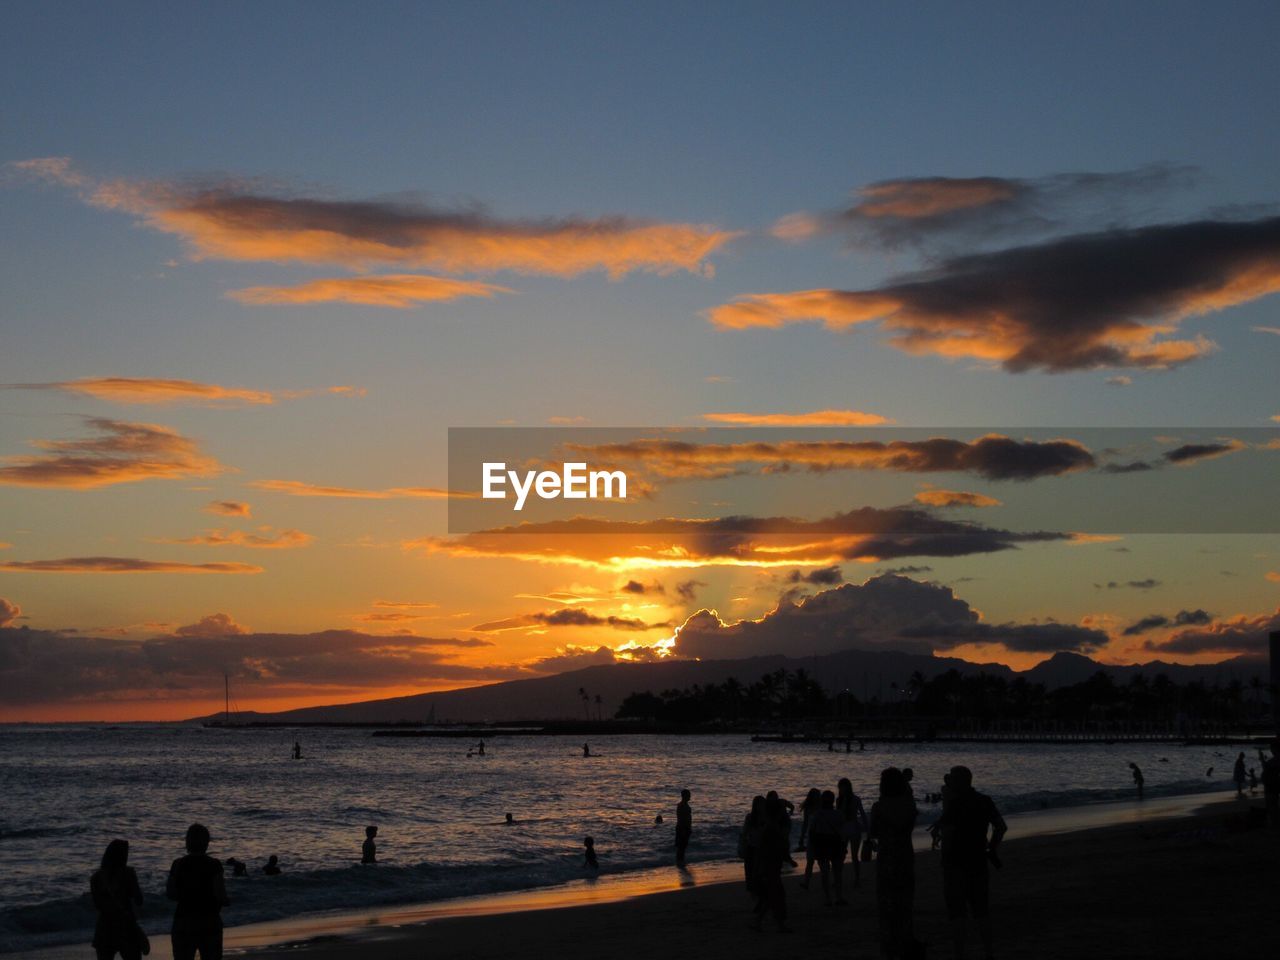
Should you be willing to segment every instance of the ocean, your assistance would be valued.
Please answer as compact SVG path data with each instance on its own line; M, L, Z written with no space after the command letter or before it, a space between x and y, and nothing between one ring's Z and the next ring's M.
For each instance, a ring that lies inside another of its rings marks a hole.
M232 904L223 914L228 926L338 909L345 910L550 886L582 877L583 836L594 836L603 874L635 871L670 863L675 806L681 787L692 789L695 824L689 862L731 859L739 826L753 795L775 789L798 804L810 786L833 789L838 778L848 776L869 808L884 766L912 766L917 796L937 790L946 769L960 762L973 768L976 785L1008 813L1085 805L1133 796L1128 761L1143 767L1148 797L1219 791L1229 786L1233 748L1165 744L1067 745L868 744L865 752L828 752L824 746L752 743L746 735L593 737L591 758L583 758L580 738L498 736L486 741L486 756L466 757L470 743L455 739L373 738L369 729L220 729L174 724L109 727L0 725L0 954L88 940L94 923L87 882L109 839L126 838L146 897L144 927L166 932L171 909L162 891L169 864L182 853L184 830L194 820L209 826L212 856L240 858L249 866L249 877L227 879ZM358 865L367 824L379 826L377 867ZM284 875L266 878L260 869L270 854L279 856ZM937 816L937 807L921 802L922 825ZM304 757L291 760L293 740L300 739Z

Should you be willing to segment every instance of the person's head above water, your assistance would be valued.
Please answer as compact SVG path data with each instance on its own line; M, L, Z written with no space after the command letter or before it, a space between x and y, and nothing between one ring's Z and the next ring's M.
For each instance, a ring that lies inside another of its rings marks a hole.
M370 825L365 827L365 834L367 838L372 839L378 834L378 827L374 825Z
M961 765L956 765L951 768L950 775L950 785L955 788L962 790L971 788L973 779L972 771L968 767Z
M207 851L211 838L208 828L198 823L193 823L188 828L185 838L185 847L189 853L202 854Z
M119 870L127 865L129 850L129 842L122 839L116 839L109 842L104 852L101 863L102 869L109 871Z
M505 815L505 822L509 824L514 822L513 819L513 814L508 811Z

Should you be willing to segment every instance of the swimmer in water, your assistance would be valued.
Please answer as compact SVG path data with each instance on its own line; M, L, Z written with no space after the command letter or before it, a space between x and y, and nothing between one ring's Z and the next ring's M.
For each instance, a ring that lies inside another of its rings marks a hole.
M584 838L585 855L584 866L593 870L598 869L599 866L595 849L593 837L588 836Z
M361 863L371 865L377 863L375 838L378 832L377 826L371 825L365 828L365 832L366 838L362 846L362 854Z
M267 863L263 868L263 874L270 876L277 876L281 874L281 869L279 865L278 856L274 855L270 855Z
M514 823L513 814L508 811L505 815L505 825L511 825Z
M583 743L583 757L591 757L590 748L588 743Z
M302 759L302 749L299 742L295 740L292 753L293 759Z

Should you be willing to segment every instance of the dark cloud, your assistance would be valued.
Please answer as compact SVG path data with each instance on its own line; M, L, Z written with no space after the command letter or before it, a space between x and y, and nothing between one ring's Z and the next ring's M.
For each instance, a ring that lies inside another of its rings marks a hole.
M1185 444L1164 453L1163 457L1167 462L1175 464L1184 464L1206 459L1217 458L1243 449L1243 445L1237 441L1228 441L1219 443Z
M82 574L86 573L129 574L156 573L208 574L254 574L263 572L263 567L237 562L219 562L191 563L168 561L157 561L135 558L95 556L27 561L12 561L0 562L0 571L35 573Z
M645 583L633 579L627 581L620 589L622 592L641 596L648 595L665 595L665 588L658 582Z
M806 571L792 571L788 576L787 581L794 584L835 585L844 581L843 570L837 565Z
M789 228L796 237L809 230L845 233L852 241L891 248L951 239L974 243L989 238L1003 239L1018 233L1046 233L1070 224L1113 222L1125 204L1135 199L1193 182L1194 170L1166 165L1152 165L1133 170L1103 173L1070 172L1036 178L982 177L928 177L895 179L873 183L858 189L855 204L838 212L814 216L801 215L785 219L776 231L786 238Z
M668 623L648 623L639 619L615 616L599 616L579 607L565 607L554 611L532 613L478 624L470 629L481 632L494 632L504 630L538 626L561 627L606 627L611 629L635 632L670 628Z
M1269 634L1280 630L1280 608L1274 612L1255 616L1241 615L1209 623L1203 627L1193 626L1175 633L1162 641L1148 641L1144 648L1163 654L1229 654L1262 655L1267 652Z
M229 673L244 697L299 692L375 692L378 687L447 681L499 680L523 674L518 668L469 666L452 662L458 650L491 645L485 640L370 635L348 630L332 630L309 634L221 633L207 617L203 627L192 625L184 636L168 635L141 641L65 634L59 631L0 628L0 699L11 704L94 699L181 699L221 695L223 672Z
M586 518L523 524L448 537L430 537L406 542L406 547L470 557L501 557L622 570L667 562L674 568L721 565L770 567L827 566L850 560L886 560L915 556L961 556L1013 549L1021 544L1070 540L1071 534L1046 531L1015 532L939 517L911 507L884 508L863 507L818 520L777 517L734 516L712 519L669 518L647 521L615 521Z
M1090 469L1097 465L1093 454L1078 441L1063 439L1044 441L1022 440L991 433L972 440L937 437L924 440L866 441L791 441L718 444L654 438L607 444L566 444L572 451L611 463L637 463L659 476L683 479L718 478L742 471L748 465L758 466L765 473L779 473L795 469L822 472L841 470L879 470L914 473L957 472L972 473L990 480L1029 480Z
M708 317L720 329L769 328L816 320L837 331L866 323L879 323L893 345L908 352L994 361L1013 373L1035 369L1056 372L1103 367L1168 368L1202 357L1215 347L1210 341L1167 339L1182 319L1255 300L1280 290L1280 216L1248 220L1204 220L1121 229L1057 238L1038 244L948 258L929 270L902 277L879 288L849 291L828 289L751 295L710 310Z
M1179 611L1172 619L1163 615L1155 614L1144 617L1125 628L1121 633L1125 636L1135 636L1157 629L1170 626L1181 626L1204 625L1212 622L1212 616L1202 609Z
M892 575L880 575L860 585L848 584L816 594L798 603L782 603L762 619L723 623L712 610L700 610L677 630L675 650L681 657L736 658L770 654L810 655L871 646L947 649L967 643L994 644L1019 652L1090 651L1104 646L1109 640L1102 631L1058 623L988 624L948 587Z
M678 597L683 601L687 603L693 603L696 599L698 589L708 585L705 581L690 579L678 582L675 586L675 590Z
M1159 586L1161 582L1153 578L1149 578L1141 580L1117 581L1109 581L1104 584L1100 583L1094 583L1095 589L1106 589L1110 590L1123 589L1129 589L1146 590L1153 589Z
M902 566L889 568L884 568L877 570L877 574L881 575L888 574L911 576L932 572L932 567L919 565L906 565Z

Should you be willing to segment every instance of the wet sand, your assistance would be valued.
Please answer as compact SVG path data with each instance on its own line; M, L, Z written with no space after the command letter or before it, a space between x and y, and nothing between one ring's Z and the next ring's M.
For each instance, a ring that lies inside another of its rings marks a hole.
M1226 817L1243 812L1248 803L1216 802L1195 813L1073 832L1009 839L1003 850L1004 869L992 872L992 900L999 956L1050 960L1085 957L1223 958L1267 955L1271 945L1268 924L1280 892L1280 830L1231 831ZM874 865L863 865L862 885L851 893L849 908L825 908L817 884L805 893L794 874L785 880L793 934L779 934L767 920L763 934L750 930L750 901L732 866L691 867L692 886L682 887L678 871L653 873L653 891L636 897L603 881L598 886L599 902L567 907L555 892L513 898L504 907L500 898L488 898L469 911L435 909L444 916L401 914L402 922L370 916L365 927L340 933L298 930L304 939L269 947L251 947L228 932L228 947L254 958L317 960L389 960L405 956L496 958L521 956L697 957L712 960L826 950L851 958L878 957ZM917 854L916 932L936 958L952 956L936 853Z

